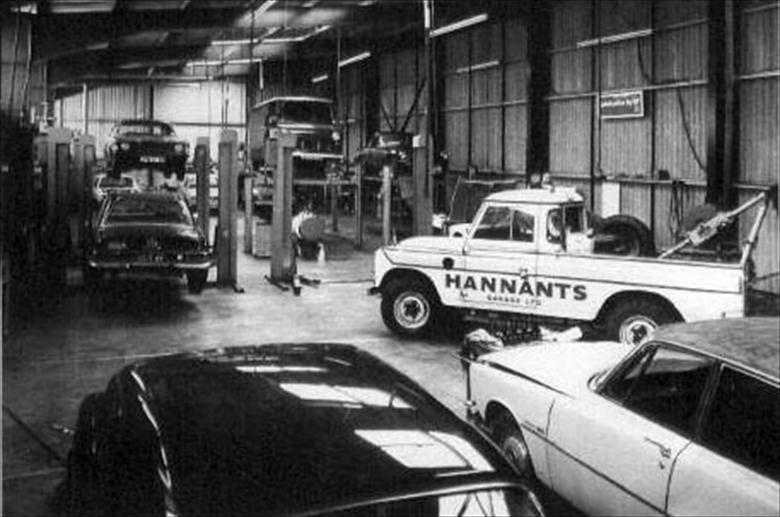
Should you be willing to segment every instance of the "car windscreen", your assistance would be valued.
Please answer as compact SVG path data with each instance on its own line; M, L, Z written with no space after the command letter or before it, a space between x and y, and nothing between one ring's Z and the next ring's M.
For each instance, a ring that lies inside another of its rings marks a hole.
M309 101L288 101L283 103L281 110L281 119L283 122L300 123L323 124L329 125L333 123L332 111L330 103Z
M107 212L106 223L158 223L181 224L192 224L192 219L185 205L180 201L174 198L160 197L117 197L111 204Z
M100 182L100 188L130 188L133 186L133 182L131 178L127 177L114 178L112 177L104 177Z
M462 515L475 516L518 516L541 517L540 505L528 491L518 488L495 488L461 492L440 494L385 501L376 504L362 505L340 511L317 514L332 517L408 516L413 515L446 516Z
M137 122L133 123L124 123L118 126L115 132L120 135L143 135L166 136L174 136L174 131L168 124L160 123L152 123Z

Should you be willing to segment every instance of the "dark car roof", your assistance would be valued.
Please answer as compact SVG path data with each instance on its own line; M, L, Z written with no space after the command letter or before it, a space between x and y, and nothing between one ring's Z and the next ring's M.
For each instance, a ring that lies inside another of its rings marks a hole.
M676 324L663 327L655 332L654 339L690 347L739 365L748 367L776 380L780 377L780 318L764 317L756 318L726 319Z
M153 119L122 119L117 125L134 125L134 124L170 126L167 122L162 121Z
M171 468L174 498L183 514L272 515L338 508L387 496L478 483L514 483L510 469L497 450L473 428L459 419L414 383L368 354L348 345L308 344L235 348L159 358L125 371L125 383L142 383L151 402L150 407L158 423Z

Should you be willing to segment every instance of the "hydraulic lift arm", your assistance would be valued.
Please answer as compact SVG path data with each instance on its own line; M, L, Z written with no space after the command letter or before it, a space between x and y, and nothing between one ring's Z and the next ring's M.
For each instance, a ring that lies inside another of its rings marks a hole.
M731 211L720 212L707 221L701 223L688 233L685 239L660 255L659 259L667 258L688 245L698 246L710 239L723 229L731 224L735 218L759 203L763 203L752 226L750 234L743 247L740 264L744 265L747 261L755 246L759 230L764 219L770 202L777 206L777 185L768 188L763 192Z

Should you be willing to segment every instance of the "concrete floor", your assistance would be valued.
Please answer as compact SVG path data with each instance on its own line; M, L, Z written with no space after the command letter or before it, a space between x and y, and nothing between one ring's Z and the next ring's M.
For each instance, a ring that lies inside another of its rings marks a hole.
M139 357L163 353L272 342L330 341L351 343L377 355L419 382L445 404L463 416L464 385L460 366L454 355L460 345L458 336L443 336L426 341L398 339L385 328L379 313L379 299L365 293L371 284L373 254L355 251L345 238L330 239L327 263L299 262L299 273L323 281L318 287L304 287L299 297L268 284L263 277L270 272L270 260L254 258L239 252L239 282L245 293L239 294L230 289L207 288L201 295L188 295L183 281L163 282L114 282L105 285L96 296L86 295L75 270L61 302L36 314L3 344L3 516L42 515L52 512L47 503L64 472L56 457L65 458L72 437L62 430L74 427L78 403L90 392L103 390L112 374ZM44 442L38 444L25 427Z

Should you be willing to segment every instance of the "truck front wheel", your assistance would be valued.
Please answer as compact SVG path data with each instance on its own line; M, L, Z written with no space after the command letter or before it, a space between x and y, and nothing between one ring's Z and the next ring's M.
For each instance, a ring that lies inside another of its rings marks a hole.
M407 279L392 282L382 295L381 309L382 317L387 327L395 333L406 336L414 336L423 335L430 331L435 319L436 314L439 308L439 303L434 292L429 287L419 280Z
M630 345L638 345L646 340L653 330L659 326L676 321L680 319L676 313L659 302L645 298L630 298L617 303L606 317L606 330L608 338Z

